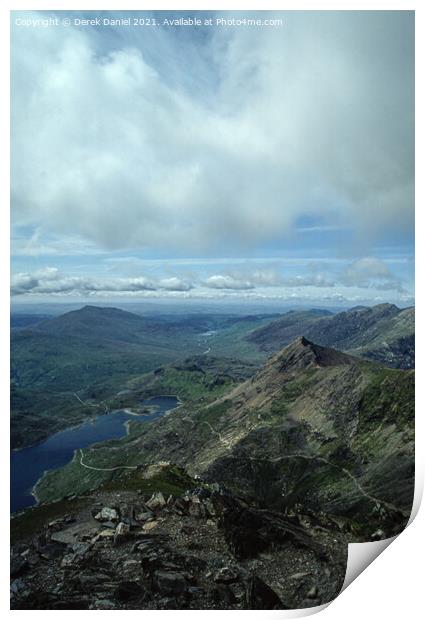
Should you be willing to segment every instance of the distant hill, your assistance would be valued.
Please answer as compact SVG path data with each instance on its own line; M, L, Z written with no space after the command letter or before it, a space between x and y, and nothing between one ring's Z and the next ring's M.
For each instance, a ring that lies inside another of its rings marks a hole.
M159 367L196 354L209 355L211 334L220 333L220 338L215 338L214 353L217 357L236 357L256 363L266 355L258 351L258 347L244 340L244 336L251 330L268 322L273 315L238 317L231 315L174 315L144 316L112 307L86 306L49 319L27 317L26 325L20 322L20 328L12 330L11 372L12 376L12 447L20 447L34 443L63 428L80 423L86 416L93 413L93 405L84 406L81 401L100 402L117 394L127 382ZM102 413L105 407L99 406L97 410Z
M257 344L261 349L270 353L278 350L287 344L294 338L302 334L312 341L325 346L329 346L378 361L390 367L407 369L414 367L414 335L415 331L414 320L414 308L401 309L391 304L381 304L373 307L356 307L348 311L328 316L319 316L311 312L290 312L247 335L247 340Z
M40 322L31 328L34 332L51 336L94 340L113 341L134 342L145 329L145 319L139 315L116 308L108 307L84 306L83 308Z

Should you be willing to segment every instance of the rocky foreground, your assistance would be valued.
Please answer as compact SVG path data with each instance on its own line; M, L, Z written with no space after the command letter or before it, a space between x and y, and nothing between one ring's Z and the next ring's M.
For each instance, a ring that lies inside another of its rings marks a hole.
M17 535L11 549L11 609L281 609L311 607L322 604L336 597L343 583L346 566L347 537L343 530L322 514L300 516L268 510L252 500L241 499L216 485L204 484L177 497L156 492L149 496L136 491L101 491L83 498L72 498L61 504L61 515L47 522L42 521L39 530L30 536ZM42 506L33 510L33 525L37 512L47 508Z

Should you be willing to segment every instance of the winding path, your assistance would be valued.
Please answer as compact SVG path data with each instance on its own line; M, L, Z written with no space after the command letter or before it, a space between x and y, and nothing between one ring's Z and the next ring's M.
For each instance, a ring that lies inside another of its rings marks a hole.
M118 466L110 468L100 468L88 465L83 462L83 450L81 449L79 450L80 454L80 458L79 461L80 465L81 465L87 469L98 471L114 471L122 469L127 469L134 470L138 468L138 466Z
M350 478L356 487L359 493L379 506L384 506L393 511L398 510L395 506L383 500L372 495L365 490L354 475L347 469L333 463L324 457L297 453L278 457L254 457L247 455L245 456L251 461L258 461L278 462L283 460L296 459L312 460L319 461L341 472ZM203 421L203 424L207 425L212 433L217 436L220 443L228 450L229 450L233 440L226 439L206 421ZM190 417L186 416L182 419L189 421L193 425L195 424ZM247 432L260 428L259 426L253 425ZM230 454L224 455L228 458L240 458ZM266 423L262 427L272 427Z
M74 392L74 394L73 394L81 404L87 407L99 408L103 406L105 410L106 413L109 413L109 409L107 405L106 405L104 401L102 401L98 404L87 403L80 398L78 394Z

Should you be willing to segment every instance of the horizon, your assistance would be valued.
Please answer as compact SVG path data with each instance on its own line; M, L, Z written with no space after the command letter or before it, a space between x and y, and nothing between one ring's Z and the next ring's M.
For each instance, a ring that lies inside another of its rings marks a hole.
M91 301L63 302L45 300L37 303L33 301L11 304L10 315L17 314L51 314L58 316L88 307L104 309L119 309L138 314L159 314L175 313L179 315L204 314L234 314L242 316L247 315L263 315L278 316L292 312L327 311L333 314L351 311L357 308L372 308L386 305L395 306L400 310L405 310L409 308L415 308L414 304L404 306L385 302L380 304L368 305L359 304L355 306L324 306L319 304L315 306L308 306L284 304L251 304L241 303L235 300L230 303L209 301L208 303L198 303L193 300L188 304L183 302L166 300L159 302L142 300L120 301L105 303Z

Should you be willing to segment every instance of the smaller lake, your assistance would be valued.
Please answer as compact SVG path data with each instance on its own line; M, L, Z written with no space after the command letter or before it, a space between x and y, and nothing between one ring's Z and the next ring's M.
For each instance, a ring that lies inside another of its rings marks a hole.
M56 469L65 465L72 460L75 450L103 441L120 438L126 435L125 421L134 420L147 422L163 416L166 412L177 407L179 402L177 398L172 396L162 396L145 400L140 403L144 406L154 406L158 408L152 413L147 415L133 415L121 410L105 415L97 416L89 419L77 427L58 432L41 443L34 446L11 452L11 512L15 512L35 504L35 499L31 494L32 488L45 471Z

